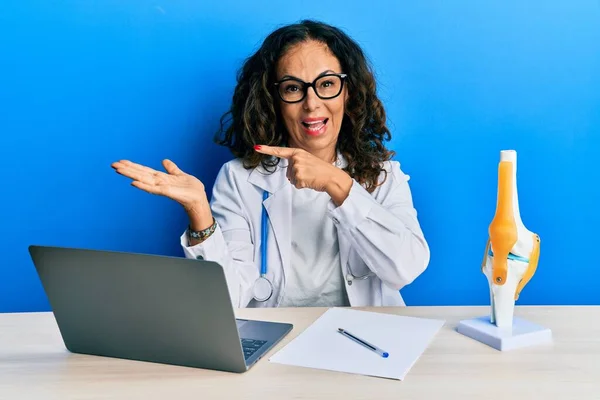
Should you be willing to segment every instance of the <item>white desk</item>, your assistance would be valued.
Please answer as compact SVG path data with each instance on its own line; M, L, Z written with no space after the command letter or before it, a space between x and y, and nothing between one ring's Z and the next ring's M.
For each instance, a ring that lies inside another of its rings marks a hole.
M187 399L311 399L482 399L600 399L600 307L517 307L516 315L552 329L554 338L552 345L505 352L500 352L455 332L458 320L487 314L488 307L407 307L403 308L380 308L367 310L413 316L446 319L446 324L404 380L400 381L288 366L270 363L266 357L245 374L237 374L158 364L73 354L65 350L52 313L0 314L0 399L164 399L172 400ZM326 310L319 308L299 308L295 309L240 309L237 317L290 322L296 327L271 353L275 352L306 328Z

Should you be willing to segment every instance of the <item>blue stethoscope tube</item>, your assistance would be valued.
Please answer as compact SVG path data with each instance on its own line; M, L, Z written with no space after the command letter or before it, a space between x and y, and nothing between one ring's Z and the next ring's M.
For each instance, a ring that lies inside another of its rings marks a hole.
M263 191L263 202L261 224L261 265L260 276L266 276L267 268L266 257L267 251L267 240L268 220L268 216L266 211L266 207L264 206L264 202L268 197L269 195L267 191Z
M261 262L260 275L254 283L253 290L253 296L256 301L261 302L269 300L273 293L273 287L271 281L266 277L267 269L267 245L268 221L269 223L268 217L264 203L267 199L269 195L267 191L263 191L263 202L261 221Z

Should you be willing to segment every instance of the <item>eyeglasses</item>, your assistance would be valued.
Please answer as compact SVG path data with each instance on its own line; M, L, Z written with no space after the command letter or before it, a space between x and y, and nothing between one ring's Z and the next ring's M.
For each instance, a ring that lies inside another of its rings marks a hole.
M308 88L312 87L318 97L325 100L335 98L341 94L347 74L335 74L331 73L317 77L311 84L295 78L286 78L273 84L277 87L277 91L281 100L287 103L296 103L302 101L306 96Z

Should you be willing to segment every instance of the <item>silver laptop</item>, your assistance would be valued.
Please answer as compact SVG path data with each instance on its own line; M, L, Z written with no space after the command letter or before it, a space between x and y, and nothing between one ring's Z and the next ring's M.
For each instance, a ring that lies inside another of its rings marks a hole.
M85 354L235 372L245 372L292 329L292 324L245 320L236 320L230 298L223 269L219 264L209 261L141 254L31 245L29 251L55 317L66 348L73 353Z

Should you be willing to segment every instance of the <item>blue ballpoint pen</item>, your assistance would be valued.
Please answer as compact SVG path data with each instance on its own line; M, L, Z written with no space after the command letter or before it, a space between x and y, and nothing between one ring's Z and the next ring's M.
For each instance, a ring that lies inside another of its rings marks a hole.
M338 332L350 339L363 346L373 351L381 356L381 357L386 358L389 356L389 353L384 351L381 349L369 343L364 340L357 337L346 330L342 329L343 328L338 328Z

